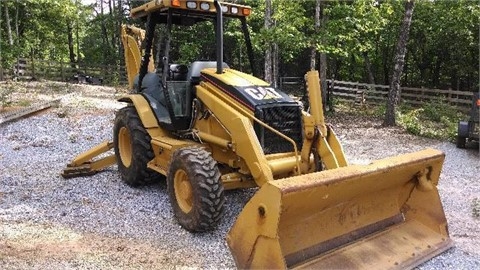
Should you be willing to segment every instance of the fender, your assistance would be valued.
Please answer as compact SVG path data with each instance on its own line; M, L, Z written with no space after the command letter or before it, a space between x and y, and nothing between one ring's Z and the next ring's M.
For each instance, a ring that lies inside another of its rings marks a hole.
M151 137L161 136L168 135L159 125L153 112L146 98L139 94L132 94L122 97L117 101L132 104L135 108L143 125Z

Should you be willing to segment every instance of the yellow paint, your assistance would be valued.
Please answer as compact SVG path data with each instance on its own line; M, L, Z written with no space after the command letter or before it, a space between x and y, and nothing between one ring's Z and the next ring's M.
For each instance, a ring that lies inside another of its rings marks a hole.
M251 268L274 269L296 268L319 269L343 268L354 269L401 269L415 266L451 246L447 230L447 224L436 187L445 155L438 150L430 149L378 161L366 166L351 166L293 177L266 183L245 206L228 235L227 240L238 267L242 269ZM421 187L421 178L426 174L433 189L424 191ZM341 237L357 235L358 241L342 242ZM366 228L370 228L369 235L361 230ZM332 253L328 253L331 249L340 247ZM385 223L386 219L394 224ZM428 174L421 173L428 169Z
M145 38L145 30L133 26L127 25L122 25L121 30L121 34L122 42L124 50L124 55L125 61L128 80L130 89L133 89L134 79L139 73L140 66L142 57L140 49L142 43ZM154 72L155 68L153 57L154 56L150 56L148 70L150 72Z
M210 82L202 82L194 89L200 104L189 139L178 137L160 127L146 99L140 94L127 95L119 100L134 106L144 127L150 136L154 158L148 162L148 167L166 176L173 152L183 147L203 146L221 166L222 179L226 189L244 188L258 186L259 190L245 206L228 235L227 240L238 268L254 268L275 269L303 267L312 269L349 268L402 268L414 266L451 246L445 217L436 188L444 158L443 153L431 149L378 161L366 166L348 166L342 147L333 130L326 124L322 108L322 95L317 70L305 74L312 113L303 112L303 149L298 149L294 141L256 118L253 111ZM125 59L130 88L133 88L133 79L138 73L141 61L140 43L145 37L145 31L136 27L122 26L122 40L125 50ZM114 163L115 155L90 163L94 158L112 148L112 142L105 142L77 156L66 170L88 172L99 170ZM293 144L294 152L265 155L253 128L255 122ZM233 87L261 86L269 87L268 83L252 76L232 69L224 69L223 74L217 74L215 69L205 69L201 71ZM195 196L183 170L179 170L174 177L175 192L183 211L190 211ZM153 12L165 13L171 6L171 0L155 0L132 9L132 17L143 17ZM119 145L127 162L133 157L126 134L120 134L124 142ZM323 172L316 172L312 153L319 156L325 168ZM249 7L227 3L221 4L239 7L239 16L250 13ZM181 9L186 9L186 1L175 1ZM209 12L213 12L213 0L201 0L212 4ZM154 64L151 58L148 71L153 71ZM266 94L264 98L274 98L274 93ZM349 239L356 236L358 241Z

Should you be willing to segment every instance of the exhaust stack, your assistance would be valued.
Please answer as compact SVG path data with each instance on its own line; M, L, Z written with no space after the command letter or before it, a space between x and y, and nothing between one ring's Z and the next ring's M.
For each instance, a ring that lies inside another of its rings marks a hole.
M217 69L217 74L222 74L223 72L223 19L222 8L220 3L218 0L214 0L214 5L217 13L216 22L216 39Z

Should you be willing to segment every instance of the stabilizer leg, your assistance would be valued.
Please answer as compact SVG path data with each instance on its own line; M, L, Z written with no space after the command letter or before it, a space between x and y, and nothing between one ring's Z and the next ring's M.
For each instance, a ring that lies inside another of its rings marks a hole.
M69 178L92 175L96 173L102 169L111 165L115 164L116 160L114 153L103 158L93 161L93 157L94 158L102 154L107 152L113 148L113 142L105 141L86 151L78 155L72 162L68 164L61 174L65 178Z

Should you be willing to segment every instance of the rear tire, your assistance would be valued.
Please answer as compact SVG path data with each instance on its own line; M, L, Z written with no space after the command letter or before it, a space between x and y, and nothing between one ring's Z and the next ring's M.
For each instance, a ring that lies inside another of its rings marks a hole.
M119 110L116 115L114 126L114 149L119 171L121 175L122 180L127 184L134 187L147 184L157 181L164 176L146 167L147 163L152 160L154 156L151 145L151 138L143 126L134 106L128 106Z
M457 148L465 148L466 143L466 139L465 137L457 136L456 143Z
M194 147L189 147L180 149L174 152L167 177L168 190L171 204L176 218L181 226L190 231L197 232L205 231L213 229L218 223L223 215L225 198L223 185L221 181L221 175L216 162L208 151L202 148Z

